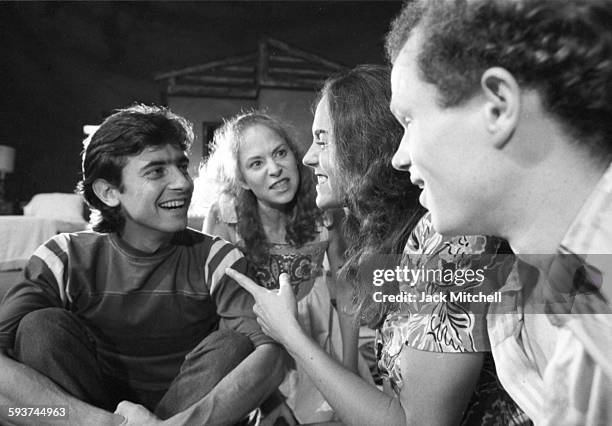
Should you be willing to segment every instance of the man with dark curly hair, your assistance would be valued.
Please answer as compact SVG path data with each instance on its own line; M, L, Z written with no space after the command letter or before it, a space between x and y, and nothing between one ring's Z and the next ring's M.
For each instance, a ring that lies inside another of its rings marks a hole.
M392 161L395 168L410 172L412 182L421 188L420 202L430 211L435 230L444 234L489 234L506 238L520 258L502 291L503 302L490 310L488 327L499 376L506 389L536 424L612 424L612 317L609 304L612 291L612 166L612 2L608 0L447 0L419 0L407 4L393 23L387 39L387 52L393 65L391 110L404 128L404 138Z
M83 178L78 188L93 211L91 219L92 231L57 235L38 248L28 262L23 279L8 292L0 307L0 418L12 423L32 423L31 417L12 414L5 407L56 406L59 419L75 424L117 424L125 419L105 410L115 411L125 417L126 424L156 424L159 420L147 410L174 424L235 424L274 390L283 378L279 347L263 333L254 316L252 297L224 274L227 267L246 272L246 260L239 250L225 241L187 228L187 211L193 191L186 153L194 137L189 122L163 108L138 105L119 111L107 118L85 146L82 157Z

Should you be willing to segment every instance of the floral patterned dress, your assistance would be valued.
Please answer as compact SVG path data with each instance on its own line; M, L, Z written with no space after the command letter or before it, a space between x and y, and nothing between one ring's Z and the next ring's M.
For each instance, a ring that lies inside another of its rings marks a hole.
M480 236L459 236L447 239L434 231L428 212L419 222L411 234L404 251L402 265L414 270L429 271L443 271L449 275L423 275L409 283L401 283L399 291L415 295L410 301L394 305L377 333L376 342L378 366L384 379L398 395L403 385L400 364L400 355L404 346L431 352L486 352L485 358L476 389L462 420L462 425L519 425L532 424L503 389L498 381L488 339L486 321L487 302L475 301L451 300L450 293L477 294L490 295L502 286L512 264L511 256L500 254L506 249L503 241L495 238ZM468 270L482 272L466 274ZM451 275L454 279L442 279Z

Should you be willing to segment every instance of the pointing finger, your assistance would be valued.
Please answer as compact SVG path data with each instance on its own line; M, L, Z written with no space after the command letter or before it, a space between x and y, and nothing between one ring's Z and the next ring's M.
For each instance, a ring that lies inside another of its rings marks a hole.
M247 276L231 268L226 268L225 273L231 278L235 280L238 284L255 297L257 295L261 293L264 289L258 285Z

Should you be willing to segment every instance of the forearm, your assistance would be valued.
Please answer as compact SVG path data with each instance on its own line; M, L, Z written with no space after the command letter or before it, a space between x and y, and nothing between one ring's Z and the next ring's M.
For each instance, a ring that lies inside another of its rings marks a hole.
M217 385L208 395L184 411L168 419L165 423L171 425L183 425L204 424L208 426L234 424L255 408L276 389L282 380L284 371L280 355L282 349L274 344L265 344L260 346L224 378Z
M344 240L337 227L330 231L331 240L328 250L328 256L331 272L329 279L330 287L330 293L334 294L336 302L336 308L338 316L342 339L343 365L353 372L357 373L358 369L358 349L359 325L358 316L353 301L354 287L338 277L338 272L343 262L343 254L345 250ZM333 221L338 225L344 212L338 211Z
M387 395L365 381L357 375L341 365L320 348L313 340L300 331L295 333L291 341L287 343L286 348L300 366L304 369L335 411L344 424L351 425L405 425L405 416L398 399Z
M0 351L0 407L4 407L0 412L0 423L21 424L27 425L32 423L32 417L8 417L8 407L61 406L66 408L67 418L61 424L72 425L92 424L101 425L120 425L124 420L122 416L116 415L88 404L73 397L65 392L52 381L35 370L10 358L4 353ZM36 424L46 424L44 418L38 416ZM58 424L57 419L50 418L48 424Z
M341 306L338 306L338 316L342 339L342 363L346 368L355 373L358 373L358 351L359 325L356 316L344 313Z

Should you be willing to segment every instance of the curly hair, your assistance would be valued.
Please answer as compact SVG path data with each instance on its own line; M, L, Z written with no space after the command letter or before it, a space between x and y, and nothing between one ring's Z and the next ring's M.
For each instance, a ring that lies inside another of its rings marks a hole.
M240 185L242 178L238 161L238 153L246 130L255 125L263 125L276 133L285 141L297 160L302 157L299 147L291 136L289 128L279 120L268 114L261 112L251 112L238 115L226 121L215 133L209 158L201 167L200 174L218 185L217 192L228 194L234 199L237 216L237 231L244 242L245 255L249 261L255 264L267 263L269 255L269 243L260 218L257 199L251 190L245 189ZM311 171L297 161L300 180L297 192L293 199L285 208L289 220L286 225L286 237L288 243L298 247L314 239L317 234L317 224L321 222L321 214L315 203L314 179Z
M82 152L82 179L77 186L77 192L81 194L91 209L90 224L96 232L121 232L125 222L120 206L110 207L98 198L93 189L94 182L98 179L104 179L123 192L122 173L123 168L127 163L128 157L138 155L147 147L173 145L183 151L188 151L193 140L193 133L191 123L165 108L139 104L128 108L118 110L104 121L93 135L84 141L84 148Z
M335 186L339 194L343 194L348 213L343 225L343 230L348 242L345 262L339 274L342 279L356 284L356 305L371 325L381 318L382 312L370 309L372 285L366 278L360 276L366 264L381 255L401 253L409 233L423 211L417 201L419 190L410 183L410 174L393 169L391 160L402 139L403 130L388 108L391 99L390 74L388 67L373 65L362 65L334 76L327 80L319 95L317 105L322 99L328 102L334 138L333 153L338 168Z
M437 87L441 107L454 107L471 98L478 89L483 72L490 67L499 66L509 71L523 88L536 90L540 94L544 107L573 139L587 148L592 155L608 163L612 157L612 51L612 2L608 0L470 0L418 0L407 4L392 25L386 40L387 56L393 62L416 28L423 37L418 62L422 78Z

